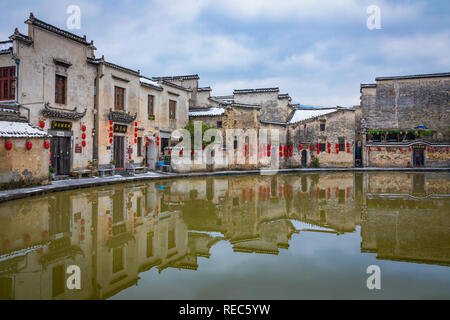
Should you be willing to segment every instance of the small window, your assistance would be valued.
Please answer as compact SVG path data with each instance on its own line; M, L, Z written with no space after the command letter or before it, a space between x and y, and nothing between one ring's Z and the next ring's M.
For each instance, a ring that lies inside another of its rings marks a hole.
M16 81L15 76L15 68L14 66L12 67L4 67L0 68L0 100L14 100L15 98L15 85Z
M113 251L113 273L119 272L119 271L123 270L124 267L123 262L123 249L122 247L120 248L114 248Z
M236 138L234 141L234 149L236 150L238 147L238 142Z
M173 100L169 100L169 119L176 119L176 106L177 102Z
M222 121L217 121L217 128L222 128Z
M321 152L325 152L326 146L326 144L324 143L320 143L319 145L319 149Z
M66 77L59 75L55 75L55 103L64 104L66 104Z
M148 118L151 120L154 120L154 96L152 95L148 95L148 114L149 116L153 116L153 119Z
M153 242L154 234L153 232L149 232L148 234L147 232L147 251L146 249L147 258L148 258L153 256Z
M137 156L142 156L142 137L138 137L137 140Z
M174 229L170 229L168 233L168 249L170 249L175 248L176 244L175 234L175 230Z
M339 151L345 151L345 138L341 137L339 137L338 140L339 147Z
M52 297L54 298L63 293L64 293L65 283L65 267L62 265L58 265L60 266L55 266L52 271Z
M114 101L114 106L115 110L124 110L125 106L124 107L125 101L125 89L120 87L115 86Z
M325 131L325 123L320 123L320 131Z

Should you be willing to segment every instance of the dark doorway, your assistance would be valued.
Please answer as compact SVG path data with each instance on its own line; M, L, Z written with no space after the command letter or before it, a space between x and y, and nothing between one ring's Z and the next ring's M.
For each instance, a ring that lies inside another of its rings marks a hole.
M306 167L307 163L307 154L306 150L303 150L301 154L301 163L302 167Z
M68 175L70 171L71 147L71 137L53 137L51 145L51 161L52 165L55 169L57 175Z
M357 141L357 143L355 149L355 167L362 167L362 146L361 141Z
M124 164L125 152L125 137L121 136L114 136L114 155L115 167L118 169L122 169L126 166Z
M424 148L413 148L413 163L414 167L423 167L424 165Z

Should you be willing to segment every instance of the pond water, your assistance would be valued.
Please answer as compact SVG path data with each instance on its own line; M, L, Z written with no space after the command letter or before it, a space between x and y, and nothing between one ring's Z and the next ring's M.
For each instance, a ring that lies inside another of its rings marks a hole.
M407 173L377 173L292 174L269 176L258 175L164 180L91 188L39 196L0 204L0 299L307 299L450 298L450 173ZM372 265L379 266L381 289L369 290L367 286L367 268ZM80 290L67 287L67 268L74 265L79 267Z

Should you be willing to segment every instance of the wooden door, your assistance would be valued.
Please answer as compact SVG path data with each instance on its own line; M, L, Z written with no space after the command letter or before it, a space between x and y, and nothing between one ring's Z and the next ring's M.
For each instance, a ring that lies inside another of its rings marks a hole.
M52 165L56 170L56 175L68 175L70 171L71 147L71 137L53 137L51 145L51 161Z
M115 166L117 169L121 169L125 168L124 160L125 158L125 137L121 136L114 136L114 154Z

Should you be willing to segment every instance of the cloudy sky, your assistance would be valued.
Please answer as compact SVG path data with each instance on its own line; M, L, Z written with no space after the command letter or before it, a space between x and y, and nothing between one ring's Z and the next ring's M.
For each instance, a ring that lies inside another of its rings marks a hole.
M1 1L0 11L5 13L0 21L0 40L6 40L16 27L25 34L27 29L23 23L31 11L38 18L66 30L67 6L74 4L81 8L81 30L70 30L79 35L87 34L88 40L94 40L98 58L104 53L106 60L137 70L147 76L200 74L200 86L212 86L214 95L231 94L233 89L280 86L281 92L289 92L294 101L305 105L348 106L359 104L359 83L372 83L375 77L382 76L445 72L450 72L450 0L421 1L405 0L396 1L380 0L208 0L100 1L76 0L64 1L25 1ZM368 17L367 7L376 4L381 10L381 29L369 30L366 25Z

